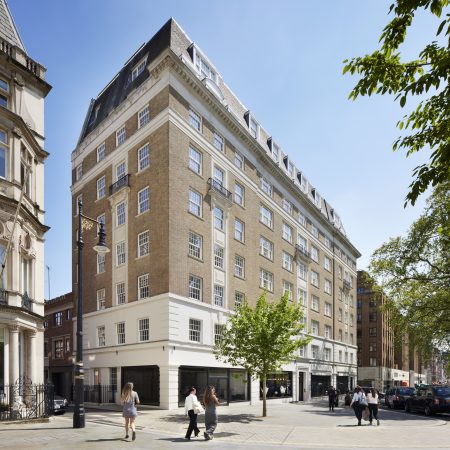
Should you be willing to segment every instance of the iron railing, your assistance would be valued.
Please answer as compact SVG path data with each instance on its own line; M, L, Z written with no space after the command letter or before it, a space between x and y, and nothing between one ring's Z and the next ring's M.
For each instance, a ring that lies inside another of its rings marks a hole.
M212 178L209 178L207 182L210 187L213 191L218 193L222 196L228 200L231 200L232 194L232 193L225 188L222 183Z
M11 385L6 385L0 386L0 421L22 420L37 419L50 416L54 414L54 386L51 384L34 384L21 378L15 383Z
M110 184L109 191L110 195L114 195L113 194L121 189L126 186L129 186L129 178L130 176L131 175L127 174L117 180L116 182L111 185Z
M308 261L311 259L311 255L304 247L297 244L296 243L295 247L297 255L307 261Z
M105 385L97 384L95 385L84 385L84 402L95 403L99 404L110 403L115 403L115 395L117 391L117 385ZM72 390L74 390L74 385Z
M0 289L0 304L7 305L8 303L8 297L9 291L5 289L1 288Z

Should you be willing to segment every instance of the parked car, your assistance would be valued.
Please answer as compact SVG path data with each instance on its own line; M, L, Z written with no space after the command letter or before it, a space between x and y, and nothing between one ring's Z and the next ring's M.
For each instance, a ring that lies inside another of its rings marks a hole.
M58 395L54 395L54 414L64 414L68 406L68 402L66 398L63 397Z
M387 392L385 396L385 405L389 408L404 408L406 400L411 397L414 393L414 388L408 387L404 387L400 386L396 387L390 388Z
M406 400L404 408L406 412L417 411L425 413L428 416L438 413L450 413L450 386L425 386L417 389L412 396L411 396Z

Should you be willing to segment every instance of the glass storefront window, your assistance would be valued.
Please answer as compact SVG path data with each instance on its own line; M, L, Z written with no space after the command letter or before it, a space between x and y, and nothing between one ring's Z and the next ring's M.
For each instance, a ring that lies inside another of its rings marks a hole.
M211 385L215 387L219 400L221 404L227 404L231 402L244 401L249 401L250 395L249 390L250 386L248 374L245 370L231 369L203 368L185 367L180 367L179 372L179 406L183 406L190 387L196 387L198 400L202 400L205 389L207 385Z
M266 385L266 398L292 397L292 372L280 372L278 373L267 374ZM260 399L262 399L262 383L260 383Z
M4 328L0 326L0 390L4 385Z

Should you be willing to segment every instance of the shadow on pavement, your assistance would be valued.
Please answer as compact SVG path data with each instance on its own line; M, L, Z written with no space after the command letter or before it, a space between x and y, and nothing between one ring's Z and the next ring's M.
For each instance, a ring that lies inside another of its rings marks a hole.
M219 423L235 423L233 422L244 423L261 422L264 420L253 414L237 414L235 415L219 415ZM178 414L176 415L170 415L160 418L161 421L179 423L184 423L188 424L188 419L184 415ZM197 421L201 424L204 419L200 416L199 416Z
M3 426L0 430L2 433L6 431L12 431L17 432L18 430L23 431L38 431L57 430L73 430L73 427L50 427L22 428L23 427L17 428L3 428ZM13 425L7 425L10 426L15 426ZM16 424L19 425L21 424Z
M100 438L98 439L93 439L84 441L87 442L103 442L116 441L131 442L126 439L122 438Z

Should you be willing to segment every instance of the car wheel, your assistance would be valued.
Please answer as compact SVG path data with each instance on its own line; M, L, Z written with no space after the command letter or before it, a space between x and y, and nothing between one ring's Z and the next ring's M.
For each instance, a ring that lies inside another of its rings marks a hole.
M404 409L406 413L410 413L411 411L411 410L410 406L408 402L406 402L404 408Z
M424 412L427 417L428 415L428 417L432 415L432 413L431 409L428 405L426 406L425 407Z

